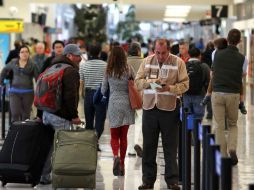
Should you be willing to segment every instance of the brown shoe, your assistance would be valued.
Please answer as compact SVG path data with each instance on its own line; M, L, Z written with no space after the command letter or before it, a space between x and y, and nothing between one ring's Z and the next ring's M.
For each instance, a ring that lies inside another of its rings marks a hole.
M137 144L134 146L135 151L136 151L138 156L141 157L142 157L143 151L141 147Z
M146 184L144 183L138 187L139 190L146 189L153 189L154 187L154 185L152 184Z
M179 188L178 184L169 184L168 187L168 189L175 190L180 190L180 186Z
M236 152L237 151L231 150L230 149L229 153L231 160L232 166L233 166L237 165L238 161L238 158Z

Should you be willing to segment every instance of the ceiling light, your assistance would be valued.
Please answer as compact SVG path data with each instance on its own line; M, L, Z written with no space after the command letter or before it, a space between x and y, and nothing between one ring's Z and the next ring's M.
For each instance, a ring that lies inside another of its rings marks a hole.
M184 17L188 16L189 12L190 12L191 6L180 6L172 5L174 6L168 5L166 6L165 15L164 13L165 17Z
M187 20L184 18L179 18L170 17L162 19L166 22L184 22Z

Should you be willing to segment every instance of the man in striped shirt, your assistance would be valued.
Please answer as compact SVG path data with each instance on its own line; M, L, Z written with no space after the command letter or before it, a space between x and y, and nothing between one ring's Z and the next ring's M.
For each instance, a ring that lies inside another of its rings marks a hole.
M88 50L88 59L85 63L80 66L80 86L82 91L84 95L84 108L86 124L86 129L95 129L99 139L103 132L104 128L104 124L106 117L106 112L107 106L103 104L98 104L94 105L93 102L93 97L96 90L100 85L102 83L107 63L99 59L100 51L101 51L101 47L96 45L96 46L92 45ZM99 146L98 144L98 151L100 151Z

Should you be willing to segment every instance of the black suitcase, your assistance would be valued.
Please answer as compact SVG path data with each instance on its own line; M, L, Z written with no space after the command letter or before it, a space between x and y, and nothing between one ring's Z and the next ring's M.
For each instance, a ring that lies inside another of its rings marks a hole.
M39 122L33 121L23 121L21 122L14 122L11 126L3 145L2 149L0 153L0 179L2 182L2 186L4 186L8 183L24 183L31 184L34 188L39 182L43 167L50 149L53 143L54 130L50 126L46 126Z

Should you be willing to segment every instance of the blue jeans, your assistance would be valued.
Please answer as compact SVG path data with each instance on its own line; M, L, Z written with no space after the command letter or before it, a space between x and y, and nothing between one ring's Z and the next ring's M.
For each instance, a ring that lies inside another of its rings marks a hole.
M183 97L183 102L184 108L188 108L189 110L193 115L195 119L202 119L204 116L205 111L205 107L201 105L200 104L204 97L205 96L189 95L184 94Z
M44 111L43 112L43 124L47 125L51 125L55 130L66 129L70 129L72 124L71 121L69 121L65 119L48 112ZM42 175L40 181L42 182L46 182L52 179L50 175L52 167L51 159L53 151L53 146L52 146L49 152L43 168Z
M43 123L46 125L51 125L55 130L64 129L70 129L72 124L71 121L65 119L51 113L44 111L43 112Z
M104 130L104 125L106 117L107 105L101 104L94 105L93 102L93 97L96 90L90 89L86 89L85 94L84 108L86 124L86 129L91 129L91 130L95 129L98 137L98 140L102 134ZM94 123L94 117L95 119L95 126Z

